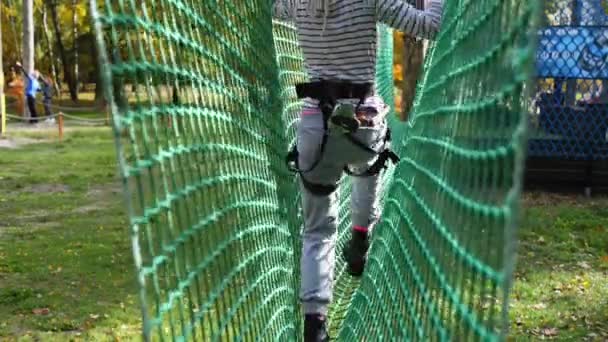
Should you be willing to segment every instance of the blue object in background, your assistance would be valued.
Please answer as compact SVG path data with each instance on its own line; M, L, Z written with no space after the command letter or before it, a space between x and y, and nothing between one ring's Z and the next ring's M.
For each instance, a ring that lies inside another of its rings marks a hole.
M535 109L531 115L531 121L536 129L534 135L529 141L528 156L575 160L608 160L608 103L605 99L608 85L608 15L602 6L602 0L542 0L553 6L546 7L558 11L554 13L545 12L548 21L557 26L549 26L538 31L538 46L536 62L536 76L541 80L550 78L550 82L539 82L540 88L535 100Z
M537 77L544 78L603 79L608 79L608 30L604 27L552 27L541 30L538 48L536 65Z
M578 19L578 25L583 26L604 26L608 25L608 15L604 9L601 2L606 0L576 0L577 11L576 11Z

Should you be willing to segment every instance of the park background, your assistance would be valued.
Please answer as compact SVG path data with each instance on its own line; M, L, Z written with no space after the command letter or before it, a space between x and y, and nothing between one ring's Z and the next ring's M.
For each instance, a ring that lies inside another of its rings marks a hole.
M11 68L24 54L23 10L19 0L4 0L0 2L2 27L2 54L8 126L0 141L0 340L39 340L48 341L85 340L135 340L140 336L141 320L122 189L117 174L114 140L107 108L99 85L97 53L87 2L72 0L35 0L32 7L34 48L31 52L37 70L52 77L57 91L53 101L55 111L66 114L63 135L60 140L56 119L31 126L20 119L23 114L22 80ZM521 221L519 255L511 304L511 338L517 340L544 339L605 341L608 337L608 200L601 194L585 197L581 187L566 193L545 188L526 191L523 196L525 211ZM405 120L406 114L401 111L403 81L403 34L395 33L394 76L397 114ZM552 79L543 80L543 87L554 87ZM579 101L587 92L578 92L576 96Z

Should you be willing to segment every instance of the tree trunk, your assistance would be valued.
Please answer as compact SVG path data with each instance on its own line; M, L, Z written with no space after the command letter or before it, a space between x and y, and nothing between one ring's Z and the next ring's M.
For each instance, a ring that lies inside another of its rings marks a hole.
M406 33L404 36L404 49L403 72L402 115L401 119L406 122L412 109L414 100L416 96L416 90L424 59L424 46L422 41ZM415 5L417 9L424 9L424 1L420 0L416 0Z
M57 71L59 68L56 64L56 59L54 56L53 45L51 41L50 34L47 21L47 11L46 7L42 7L42 16L44 36L48 50L50 61L51 73L53 81L53 87L55 88L55 92L60 98L60 81L58 77Z
M28 75L32 75L34 68L34 40L33 5L33 0L23 0L23 7L23 60L22 64L25 71ZM24 116L29 118L31 113L26 109L24 109ZM27 87L28 82L27 77L24 76L24 85ZM23 107L27 108L27 106Z
M98 77L95 84L95 97L94 101L96 105L100 105L105 102L104 96L103 85L99 77Z
M72 26L73 46L73 50L74 78L73 76L74 82L74 86L77 92L78 87L79 83L79 66L78 43L78 37L77 14L77 0L72 0L72 13L73 11L72 20Z
M113 91L114 101L120 109L126 108L127 103L128 105L127 97L125 94L125 89L124 76L114 75L111 79ZM110 52L110 63L116 63L119 59L119 49L114 43L113 39L108 39L109 44L108 49ZM101 82L103 80L98 80L98 87Z
M62 63L63 65L65 81L67 82L70 94L70 97L73 102L78 102L78 94L77 90L73 76L72 71L69 64L66 51L62 39L61 32L61 28L59 22L56 6L56 2L53 0L47 0L48 7L51 13L51 17L53 24L55 32L57 45Z
M10 17L12 33L15 45L15 47L17 50L17 56L22 56L22 44L19 44L19 35L16 28L17 26L15 16ZM13 2L14 1L9 1L8 4L9 8L15 8Z
M4 90L4 75L3 62L2 39L2 6L0 3L0 136L4 135L6 131L5 103Z
M99 65L99 54L97 50L97 44L94 43L94 35L91 41L93 42L90 45L91 49L93 52L93 59L94 71L93 76L94 74L93 80L95 83L95 98L94 100L96 105L102 105L105 103L104 90L104 85L102 81L101 72ZM95 33L89 33L93 35Z

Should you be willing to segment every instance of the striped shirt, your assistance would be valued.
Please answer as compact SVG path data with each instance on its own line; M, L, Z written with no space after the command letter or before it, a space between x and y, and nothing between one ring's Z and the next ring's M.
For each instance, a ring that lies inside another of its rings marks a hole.
M274 0L273 13L276 19L292 21L296 26L300 45L303 51L305 66L311 81L322 80L342 80L354 82L374 82L376 73L377 22L384 23L391 27L421 38L433 39L439 30L443 7L443 0L431 0L428 10L418 10L403 0L321 0L330 1L326 18L322 9L316 10L317 16L310 15L309 0Z

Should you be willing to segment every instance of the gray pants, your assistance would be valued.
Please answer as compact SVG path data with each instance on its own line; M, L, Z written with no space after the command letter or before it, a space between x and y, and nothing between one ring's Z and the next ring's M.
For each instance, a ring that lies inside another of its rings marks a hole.
M338 217L338 190L327 196L314 195L300 183L304 219L303 246L301 261L301 285L300 296L305 313L326 314L332 297ZM308 182L326 185L336 184L342 176L345 165L355 173L365 172L376 160L377 156L355 145L341 134L332 132L328 140L321 160L313 170L302 175ZM379 175L369 177L353 177L351 200L351 216L353 225L372 229L379 217L378 195L379 185ZM299 123L297 135L297 143L299 154L299 168L306 171L318 157L321 145L323 133L322 114L312 115L303 115ZM382 149L387 128L385 119L378 117L375 127L359 129L354 135L356 139L377 151Z

